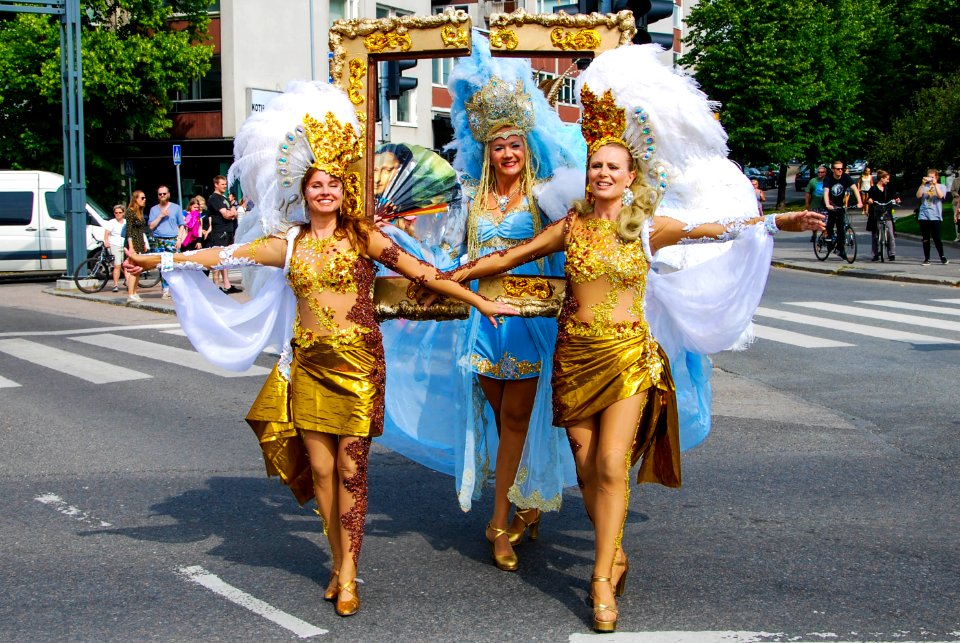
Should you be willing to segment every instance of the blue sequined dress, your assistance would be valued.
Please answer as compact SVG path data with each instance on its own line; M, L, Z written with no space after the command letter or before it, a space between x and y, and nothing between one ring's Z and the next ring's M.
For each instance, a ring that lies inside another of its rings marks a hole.
M557 327L555 318L507 318L496 329L473 309L468 320L452 322L416 322L397 320L381 324L388 365L386 427L380 443L426 466L454 476L458 501L465 512L493 479L498 441L494 415L480 388L477 375L506 380L539 377L532 414L518 472L507 496L519 507L559 510L563 488L577 483L575 469L564 431L552 425L550 380ZM535 226L528 199L496 219L485 212L475 224L480 256L507 249L534 236ZM553 255L513 270L510 274L563 276L563 255ZM416 247L400 239L403 233L392 235L406 248L415 252ZM550 222L538 212L538 230ZM449 254L462 256L462 247Z

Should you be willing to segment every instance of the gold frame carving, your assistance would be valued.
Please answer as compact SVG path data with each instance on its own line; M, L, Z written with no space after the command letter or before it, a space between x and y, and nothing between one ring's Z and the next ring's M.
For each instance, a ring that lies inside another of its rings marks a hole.
M577 53L593 57L602 52L630 42L637 31L633 14L629 10L613 14L579 14L573 15L562 12L555 14L532 14L520 9L508 14L493 14L490 19L490 41L492 54L526 57Z
M355 106L361 123L367 123L365 157L346 169L359 174L363 195L373 194L373 160L376 140L375 113L377 94L378 62L402 59L425 59L468 56L471 52L471 19L465 12L451 10L432 16L406 16L378 19L337 20L330 29L329 45L332 55L330 75L334 83L346 92ZM494 56L530 57L593 57L602 52L630 42L637 29L630 11L606 15L530 14L522 9L509 14L494 14L490 20L491 51ZM521 278L510 276L482 279L478 291L486 297L515 305L522 316L555 316L559 311L565 286L563 278ZM377 278L374 294L379 315L383 318L436 319L465 318L470 310L466 305L456 301L439 300L426 311L408 296L409 282L402 278ZM372 198L364 200L365 214L372 216Z

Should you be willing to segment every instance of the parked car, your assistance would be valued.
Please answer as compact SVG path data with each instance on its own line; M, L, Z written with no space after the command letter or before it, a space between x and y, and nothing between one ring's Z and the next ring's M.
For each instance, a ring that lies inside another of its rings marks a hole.
M812 167L805 165L801 165L798 169L796 174L794 183L796 191L801 192L805 190L811 179L813 174Z
M768 173L757 168L751 167L746 167L742 170L749 180L757 180L761 190L765 190L774 189L776 186L776 181L775 177L771 179Z
M847 166L847 171L849 175L853 178L859 178L863 171L867 165L866 160L856 160L851 162Z
M54 271L63 272L66 268L66 224L63 209L63 191L64 177L59 174L41 171L18 171L6 170L0 172L0 271ZM86 207L86 247L93 250L104 235L104 223L109 217L99 206L88 200Z

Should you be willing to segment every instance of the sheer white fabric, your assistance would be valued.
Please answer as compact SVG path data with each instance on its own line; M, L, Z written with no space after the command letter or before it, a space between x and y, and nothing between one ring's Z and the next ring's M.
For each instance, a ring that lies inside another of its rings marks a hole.
M246 303L237 302L225 294L200 271L175 270L164 273L172 293L179 322L196 350L213 364L229 370L243 371L249 368L262 351L267 350L278 353L290 342L296 311L296 299L283 271L279 268L261 267L257 269L266 273L255 297Z

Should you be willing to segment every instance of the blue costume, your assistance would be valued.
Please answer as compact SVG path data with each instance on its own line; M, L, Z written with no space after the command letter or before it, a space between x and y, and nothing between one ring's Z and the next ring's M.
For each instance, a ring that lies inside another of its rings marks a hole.
M382 324L388 364L386 423L382 444L426 466L455 476L458 501L465 512L493 477L498 441L495 418L479 387L477 375L506 380L540 377L518 472L507 496L521 509L559 510L563 487L576 484L576 474L564 431L552 425L550 380L557 325L554 318L507 318L496 328L474 312L466 321L434 323L399 320ZM453 268L463 259L471 259L514 246L534 236L551 222L564 216L573 199L583 197L586 146L577 126L564 125L535 84L528 60L491 57L487 39L475 34L472 57L458 61L450 78L456 157L454 164L460 175L465 203L454 206L444 222L416 241L397 231L390 234L406 249L443 268ZM487 130L504 125L523 132L526 144L528 189L518 205L502 213L474 206L475 197L486 198L482 185L487 178L485 141L476 136L478 112ZM514 275L563 276L563 256L551 256L513 270ZM490 109L477 110L472 104L483 91ZM528 97L518 108L517 95Z

